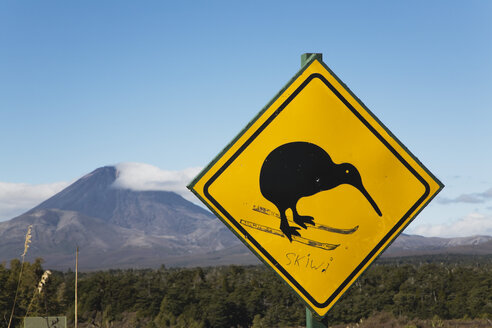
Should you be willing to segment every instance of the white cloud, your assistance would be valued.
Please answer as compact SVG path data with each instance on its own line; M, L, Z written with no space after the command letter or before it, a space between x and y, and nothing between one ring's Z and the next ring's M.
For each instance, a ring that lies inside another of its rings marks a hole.
M176 193L188 200L197 203L197 198L185 187L201 170L201 168L189 168L178 171L173 171L163 170L157 167L148 164L140 163L121 163L116 165L117 173L117 178L113 185L114 187L134 190L139 191L150 190L171 191Z
M0 182L0 221L10 219L23 213L49 198L64 188L68 186L69 182L59 182L47 184L42 184L34 185L22 183L12 183Z
M489 189L482 193L482 195L485 199L486 198L492 199L492 188Z
M442 237L461 237L477 235L492 235L492 215L485 215L477 213L472 213L456 221L447 224L427 225L418 226L411 229L411 233L417 234L429 237L431 236Z
M492 188L480 193L475 193L463 194L455 198L450 198L440 197L437 201L442 204L463 203L472 203L470 204L477 203L483 203L487 201L492 199Z

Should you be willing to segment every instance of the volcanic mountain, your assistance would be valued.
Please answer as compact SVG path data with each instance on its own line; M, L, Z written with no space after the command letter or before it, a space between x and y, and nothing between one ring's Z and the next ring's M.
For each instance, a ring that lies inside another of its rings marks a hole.
M117 183L120 172L116 167L106 166L84 176L57 194L22 215L5 222L0 222L0 263L19 258L24 249L25 234L28 226L32 224L32 242L26 256L27 262L39 257L44 259L46 268L64 270L74 267L76 246L80 248L79 269L83 271L117 268L144 268L165 266L209 266L227 264L256 264L260 261L214 216L206 210L169 191L137 191L122 187ZM436 254L492 254L492 236L449 238L426 237L402 234L381 256L385 257Z
M184 199L176 193L165 191L136 191L117 187L115 183L119 173L115 167L108 166L97 169L81 178L60 192L24 214L9 221L0 223L0 262L19 257L24 248L24 238L28 225L32 225L32 242L26 260L43 257L46 267L57 269L66 269L74 266L74 253L77 246L80 250L80 266L82 270L130 267L156 267L162 265L204 265L234 263L258 263L250 253L224 225L208 211Z

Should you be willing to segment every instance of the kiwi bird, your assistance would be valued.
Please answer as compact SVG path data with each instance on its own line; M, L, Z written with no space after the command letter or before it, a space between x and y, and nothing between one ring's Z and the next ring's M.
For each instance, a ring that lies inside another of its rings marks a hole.
M297 211L296 206L300 198L313 195L319 192L329 190L343 184L351 185L360 191L372 206L378 215L382 216L380 209L364 187L359 173L355 166L349 163L335 164L326 151L314 144L306 142L292 142L280 146L272 151L263 162L260 174L260 189L263 196L277 207L280 213L280 229L292 243L292 236L300 236L299 227L293 227L289 225L286 215L286 210L290 208L293 214L293 219L296 224L305 229L307 228L306 224L315 225L314 218L310 216L301 216Z

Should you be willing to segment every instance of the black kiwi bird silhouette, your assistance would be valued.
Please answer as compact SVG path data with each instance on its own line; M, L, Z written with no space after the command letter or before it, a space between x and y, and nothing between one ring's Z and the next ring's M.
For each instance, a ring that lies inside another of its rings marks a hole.
M313 195L319 192L329 190L343 184L348 184L358 189L366 198L380 217L382 214L377 205L363 185L361 177L355 166L349 163L335 164L326 151L314 144L306 142L292 142L280 146L272 151L266 158L263 163L260 174L260 189L263 196L277 207L281 216L280 229L292 243L292 235L300 236L299 227L293 227L289 225L285 211L290 208L293 213L293 219L296 224L305 229L307 228L306 224L315 225L314 218L310 216L302 216L298 214L296 207L300 198Z

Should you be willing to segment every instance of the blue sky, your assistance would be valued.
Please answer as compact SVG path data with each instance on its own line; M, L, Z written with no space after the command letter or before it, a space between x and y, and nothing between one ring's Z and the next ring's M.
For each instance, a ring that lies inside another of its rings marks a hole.
M131 162L145 163L144 168L154 167L170 174L205 166L256 114L300 68L300 55L305 52L321 52L325 62L376 115L446 186L437 199L426 208L406 231L428 235L492 234L492 150L492 2L486 1L251 1L121 1L1 1L0 9L0 220L12 218L72 181L100 166Z

